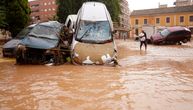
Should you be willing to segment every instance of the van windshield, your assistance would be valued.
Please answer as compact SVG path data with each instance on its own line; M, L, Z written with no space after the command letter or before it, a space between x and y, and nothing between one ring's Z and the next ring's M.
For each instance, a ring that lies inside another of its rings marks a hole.
M94 22L90 21L80 21L80 25L77 35L77 40L85 42L99 43L103 43L108 41L112 39L111 31L109 22L107 21L98 21Z

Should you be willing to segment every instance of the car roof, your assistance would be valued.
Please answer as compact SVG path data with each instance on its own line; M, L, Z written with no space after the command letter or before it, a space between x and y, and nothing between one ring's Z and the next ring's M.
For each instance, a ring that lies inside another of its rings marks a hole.
M180 31L190 31L188 28L184 27L177 26L175 27L170 27L166 28L171 32Z
M103 3L97 2L85 2L82 6L82 10L81 15L82 13L81 18L82 20L95 21L104 21L108 20L108 12L105 5Z
M28 28L32 28L36 26L38 24L32 24L28 26Z
M43 22L38 24L38 25L51 27L56 28L61 27L63 25L57 21L49 21L47 22Z

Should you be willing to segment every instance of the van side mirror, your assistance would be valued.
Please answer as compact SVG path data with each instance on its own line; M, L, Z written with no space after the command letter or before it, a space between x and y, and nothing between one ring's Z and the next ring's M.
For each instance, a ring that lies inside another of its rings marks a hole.
M69 33L72 34L76 31L75 30L70 28L69 29Z

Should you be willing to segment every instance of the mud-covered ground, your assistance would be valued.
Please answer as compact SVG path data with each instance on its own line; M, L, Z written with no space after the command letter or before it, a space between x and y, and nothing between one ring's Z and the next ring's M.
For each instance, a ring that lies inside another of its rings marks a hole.
M193 42L181 45L172 45L158 46L148 45L148 50L140 52L139 49L139 43L131 40L124 41L119 39L116 43L117 43L119 55L119 63L121 66L114 67L104 66L77 66L70 64L66 64L58 66L32 65L15 65L15 59L10 59L0 58L0 110L192 110L193 106Z

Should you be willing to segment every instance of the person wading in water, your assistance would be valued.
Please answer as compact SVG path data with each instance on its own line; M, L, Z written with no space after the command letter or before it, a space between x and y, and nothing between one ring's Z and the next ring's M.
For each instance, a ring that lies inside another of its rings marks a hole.
M141 30L143 31L139 34L140 44L140 52L143 45L144 43L145 47L145 52L147 49L147 36L144 30Z

